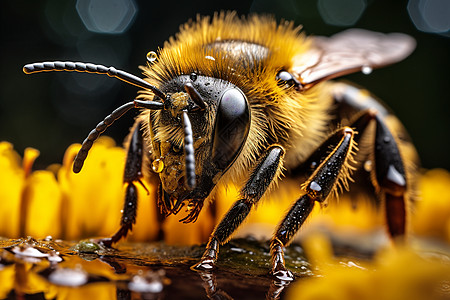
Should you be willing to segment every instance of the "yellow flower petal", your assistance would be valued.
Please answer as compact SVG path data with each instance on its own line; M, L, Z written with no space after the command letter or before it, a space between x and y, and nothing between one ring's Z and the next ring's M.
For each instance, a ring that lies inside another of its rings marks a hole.
M103 137L93 146L81 172L77 174L72 173L72 164L66 157L72 157L75 150L76 146L71 147L67 150L63 167L59 170L58 179L63 194L65 238L70 239L77 239L95 236L109 236L117 230L120 222L120 212L122 208L124 196L123 180L122 179L125 160L125 153L124 148L114 147L111 139Z
M20 157L13 149L12 144L5 142L0 142L0 200L0 236L13 237L19 237L20 209L22 192L25 182L25 174L20 163Z
M320 255L320 258L330 262L325 265L321 262L316 265L323 276L301 279L294 283L287 293L287 299L297 299L310 300L321 299L325 300L336 299L357 300L361 299L374 300L382 299L389 300L400 300L447 299L448 295L448 285L450 281L450 265L447 258L438 259L427 258L419 255L408 248L390 248L379 253L374 262L363 267L359 264L344 264L340 261L334 259L331 254ZM308 257L318 256L310 251L321 250L317 247L307 247L306 252ZM317 241L310 241L318 246Z
M412 220L412 227L415 234L423 236L438 238L450 242L450 174L448 171L441 169L428 170L420 179L419 184L420 195L411 218Z
M27 183L25 191L27 207L25 226L25 235L41 238L49 235L57 238L61 237L61 201L62 197L58 183L53 173L48 171L34 171L27 179Z
M207 241L213 229L214 225L214 221L212 218L212 216L208 210L208 204L205 205L199 215L198 220L194 223L185 224L178 221L186 214L182 211L176 216L171 215L164 221L163 228L164 232L165 242L170 245L188 245L199 244L203 243Z
M11 266L6 266L1 269L0 274L0 299L7 299L7 297L10 292L14 287L15 277L15 266L13 265L9 265Z
M22 163L24 171L25 171L25 177L28 177L31 173L33 164L40 154L40 153L37 149L31 148L26 148L24 154L23 163Z
M117 299L117 286L113 283L94 283L75 288L69 287L58 287L58 299L72 300L87 299Z

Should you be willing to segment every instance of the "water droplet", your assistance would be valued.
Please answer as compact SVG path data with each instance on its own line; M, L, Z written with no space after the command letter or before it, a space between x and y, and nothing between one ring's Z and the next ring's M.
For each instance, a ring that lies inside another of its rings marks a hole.
M51 262L54 263L62 262L63 261L62 257L60 257L58 252L54 252L56 253L50 253L50 254L47 259Z
M164 287L161 276L158 274L153 272L149 272L144 275L143 272L138 272L138 275L133 276L132 280L128 284L128 288L132 291L142 293L161 293Z
M211 56L207 55L209 56L205 56L206 59L213 61L215 61L215 58Z
M230 247L230 250L235 252L242 253L246 253L246 250L241 248L236 247L232 247L231 249Z
M391 138L387 136L386 137L385 136L383 140L384 142L385 143L389 143L391 140Z
M151 51L147 53L146 57L148 62L150 63L154 63L156 61L157 57L157 56L156 52L152 51Z
M197 80L197 74L195 73L191 73L190 76L189 75L191 81L193 81L193 82Z
M315 169L317 166L317 162L313 161L314 162L311 162L310 168L313 169Z
M77 251L81 253L97 253L95 252L101 249L101 248L97 243L90 241L84 240L86 241L81 241L73 248Z
M51 282L57 285L66 286L70 286L74 287L83 285L87 283L88 279L88 275L83 271L79 269L75 269L63 268L62 269L58 269L51 273L48 278L50 282Z
M367 75L371 73L373 71L372 67L368 66L363 66L361 70L363 74Z
M373 165L371 160L368 160L364 162L364 166L363 166L365 171L369 172L373 171L372 170Z
M48 257L48 254L40 251L39 250L32 247L20 248L22 247L15 246L11 251L15 254L21 257L26 257L41 258Z
M156 173L161 173L164 168L164 163L162 159L155 159L152 163L152 170Z

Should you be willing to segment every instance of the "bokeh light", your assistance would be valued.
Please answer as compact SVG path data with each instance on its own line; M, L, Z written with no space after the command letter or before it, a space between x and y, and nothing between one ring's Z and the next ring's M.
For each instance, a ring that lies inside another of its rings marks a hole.
M97 33L120 34L126 31L134 21L137 11L137 7L134 0L77 0L76 7L77 11L81 19L88 30Z
M446 0L410 0L407 7L409 15L412 21L418 30L431 33L449 33L450 29L450 1Z
M355 24L359 19L363 13L366 7L366 0L342 0L338 1L334 0L319 0L317 3L320 15L321 15L325 23L332 25L339 26L351 26Z

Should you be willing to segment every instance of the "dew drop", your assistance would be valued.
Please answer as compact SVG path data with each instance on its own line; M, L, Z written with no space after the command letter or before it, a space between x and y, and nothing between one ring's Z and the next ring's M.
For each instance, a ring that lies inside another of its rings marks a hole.
M233 247L231 248L230 249L230 250L235 252L242 253L246 253L247 251L241 248L237 247Z
M152 170L156 173L161 173L164 168L164 161L163 163L162 159L155 159L152 163Z
M57 269L49 275L49 281L56 285L76 287L86 284L88 280L88 275L84 271L77 269L61 268L63 269Z
M140 276L134 276L132 280L128 285L128 287L131 291L143 293L160 293L163 289L163 283L159 281L155 281L149 282L144 278Z
M48 254L42 252L35 248L31 247L21 248L17 246L10 250L15 254L21 257L28 257L41 258L48 257Z
M152 51L151 51L147 53L146 57L148 62L150 63L154 63L156 61L157 57L157 56L156 52Z
M363 166L365 171L367 172L371 172L372 170L373 165L371 160L368 160L364 162L364 166Z
M372 67L368 66L363 66L361 70L363 74L367 75L371 74L373 70Z
M84 240L86 241L81 241L73 248L80 253L97 253L95 252L101 249L101 248L97 243L90 241Z
M47 260L53 263L58 263L63 261L62 257L60 257L58 252L54 252L56 253L50 253L50 254L47 259L49 259Z

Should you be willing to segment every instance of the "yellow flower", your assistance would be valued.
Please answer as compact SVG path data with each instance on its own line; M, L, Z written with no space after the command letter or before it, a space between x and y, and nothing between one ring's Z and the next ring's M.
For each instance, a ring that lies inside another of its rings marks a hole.
M450 282L450 264L447 256L443 255L416 252L409 247L389 248L379 252L372 262L360 262L353 260L337 259L333 257L331 245L327 238L319 235L309 236L304 245L306 254L320 276L300 279L288 290L287 299L320 300L338 300L342 299L351 300L370 299L401 300L448 299L450 291L448 289Z
M450 244L450 174L448 171L441 169L434 169L426 172L420 179L419 184L420 197L416 204L412 219L412 228L415 234L419 236L436 238L445 240Z
M64 232L63 237L70 240L95 236L108 236L119 228L120 212L124 196L123 184L120 170L124 168L125 153L122 148L114 147L114 142L108 138L104 138L99 140L91 150L89 155L81 172L77 174L72 172L72 162L81 145L73 145L68 148L65 154L63 164L57 174L58 180L63 197L63 210L62 214L64 217Z
M25 173L20 164L20 157L13 149L12 144L5 142L0 142L0 200L0 236L16 237L19 236L19 224L20 206L23 188L25 184Z

